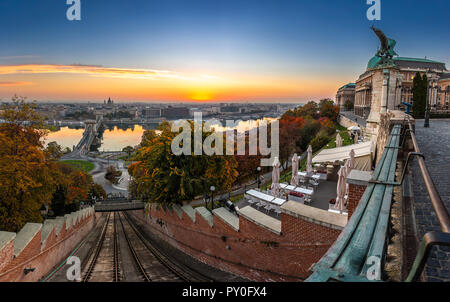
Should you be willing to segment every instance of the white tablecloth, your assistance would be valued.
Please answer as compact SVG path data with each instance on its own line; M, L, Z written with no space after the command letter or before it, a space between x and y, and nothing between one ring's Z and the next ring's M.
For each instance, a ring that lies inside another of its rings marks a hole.
M255 198L261 200L268 202L270 202L275 199L275 197L255 190L250 190L246 192L247 195Z
M307 195L313 195L314 191L312 190L299 187L295 187L291 185L284 184L280 184L280 187L285 190L289 191L293 191L301 193Z
M298 187L293 191L297 192L307 195L313 195L314 191L312 190L299 187Z
M280 206L286 202L286 200L279 198L275 198L275 199L270 202L274 204L275 204L279 206Z
M326 178L326 174L316 173L318 174L314 174L310 177L316 180L322 179L325 180ZM304 177L306 177L306 172L298 172L298 175Z
M280 187L285 190L292 191L295 189L295 186L291 185L284 184L280 184Z

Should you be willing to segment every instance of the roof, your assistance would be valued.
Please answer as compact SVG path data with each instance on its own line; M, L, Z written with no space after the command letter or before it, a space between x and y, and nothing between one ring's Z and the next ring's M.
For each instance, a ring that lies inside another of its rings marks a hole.
M418 58L398 57L394 57L393 59L396 65L400 67L407 68L415 68L426 69L428 68L442 70L446 70L446 68L445 63L423 58Z
M313 163L320 163L342 161L346 160L350 157L349 154L352 149L354 150L355 154L355 158L369 155L373 153L373 144L370 140L369 142L367 142L356 144L335 148L329 149L325 149L318 153L312 160Z
M422 69L435 69L444 71L446 68L445 63L440 62L424 58L397 57L394 57L393 60L395 65L401 68ZM381 58L377 56L373 56L368 62L367 69L375 68L381 62Z
M349 88L355 88L356 86L356 84L354 83L349 83L339 88L338 90Z

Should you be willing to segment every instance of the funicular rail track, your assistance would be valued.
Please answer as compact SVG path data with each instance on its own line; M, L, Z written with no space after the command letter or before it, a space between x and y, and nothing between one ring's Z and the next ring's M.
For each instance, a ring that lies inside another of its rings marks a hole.
M114 239L113 237L114 243L114 253L113 251L114 262L113 281L115 282L119 282L120 280L120 272L119 257L119 253L118 236L116 218L116 214L114 211L114 235L113 233ZM119 218L120 220L120 215Z
M145 239L141 233L136 227L127 214L119 214L124 216L125 220L145 247L148 249L159 262L175 275L185 282L210 282L215 281L209 277L186 266L174 261L170 259L155 246Z
M135 249L133 246L129 237L127 234L126 230L121 217L121 216L120 212L118 215L120 223L122 227L125 239L131 252L134 261L138 270L144 281L149 282L153 281L147 273L142 263L139 258Z
M133 221L125 212L109 212L106 217L97 240L87 257L88 261L81 280L83 282L96 282L111 281L115 282L126 281L137 281L141 280L145 282L172 281L199 282L210 282L215 280L183 264L166 254L162 250L146 239ZM125 264L134 265L135 269L128 270L123 267Z
M82 279L82 282L88 282L91 277L96 264L103 246L104 241L106 236L107 228L109 224L111 214L109 213L106 220L101 232L99 239L95 248L93 256L84 275Z

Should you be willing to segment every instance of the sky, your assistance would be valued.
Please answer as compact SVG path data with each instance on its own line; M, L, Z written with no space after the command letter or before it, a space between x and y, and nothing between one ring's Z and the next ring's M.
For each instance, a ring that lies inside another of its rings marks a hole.
M371 24L383 30L389 38L397 40L396 52L402 57L425 57L450 64L450 0L381 0L381 21L369 21L365 15L369 7L365 0L226 0L81 0L81 21L69 21L65 15L69 7L64 0L0 0L0 100L8 100L15 94L39 101L102 101L110 97L118 102L151 101L157 102L194 101L304 102L334 96L339 87L349 82L354 82L365 69L368 61L376 52L380 42L370 29Z

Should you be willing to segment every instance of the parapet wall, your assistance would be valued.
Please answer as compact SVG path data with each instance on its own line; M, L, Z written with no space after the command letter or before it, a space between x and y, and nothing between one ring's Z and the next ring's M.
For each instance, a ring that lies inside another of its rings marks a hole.
M301 281L309 276L311 265L318 261L334 242L347 222L347 217L293 202L287 202L282 206L281 221L273 218L248 206L238 210L239 216L234 215L224 208L215 209L211 212L203 207L194 209L190 206L175 206L171 209L164 209L153 204L148 204L145 210L138 210L132 211L133 216L143 223L146 231L150 232L186 253L201 261L219 269L230 272L248 279L258 281Z
M93 227L95 223L95 213L93 208L85 208L85 209L54 219L47 219L44 224L32 223L27 223L18 233L6 232L0 231L0 282L9 281L38 281L48 274L52 268L63 261L64 259L89 232Z

